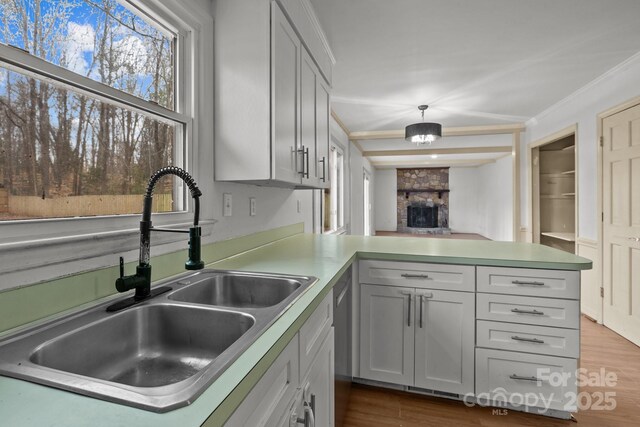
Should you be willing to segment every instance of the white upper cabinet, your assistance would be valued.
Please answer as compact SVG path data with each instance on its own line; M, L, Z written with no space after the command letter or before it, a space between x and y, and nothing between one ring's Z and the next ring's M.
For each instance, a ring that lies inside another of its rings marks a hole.
M215 153L215 178L219 181L231 181L296 188L326 188L328 184L328 161L330 98L331 56L312 9L306 1L232 0L216 0L215 5Z

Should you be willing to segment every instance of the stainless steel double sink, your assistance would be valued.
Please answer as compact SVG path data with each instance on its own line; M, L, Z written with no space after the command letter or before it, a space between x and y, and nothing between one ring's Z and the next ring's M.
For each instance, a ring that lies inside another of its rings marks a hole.
M165 412L191 403L288 308L317 280L311 277L214 270L203 270L194 274L188 274L160 284L171 287L172 291L116 313L109 313L105 310L111 301L21 332L0 341L0 374L51 386L156 412Z

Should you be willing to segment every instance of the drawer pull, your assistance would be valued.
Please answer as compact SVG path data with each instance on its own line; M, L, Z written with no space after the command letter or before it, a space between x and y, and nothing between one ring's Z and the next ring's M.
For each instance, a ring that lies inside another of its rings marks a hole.
M527 338L516 336L511 336L511 339L518 341L528 342L542 344L544 343L544 341L536 338Z
M401 274L401 277L409 279L411 278L418 279L429 279L429 276L424 274L411 274L403 273L405 274Z
M546 284L542 282L530 281L526 281L514 280L513 279L512 284L518 285L531 286L543 286Z
M516 308L515 308L511 310L511 312L519 314L523 314L540 315L544 315L544 312L539 311L535 310L523 310Z
M543 381L534 376L529 377L521 376L514 374L513 374L508 377L514 380L518 380L536 382L540 382Z

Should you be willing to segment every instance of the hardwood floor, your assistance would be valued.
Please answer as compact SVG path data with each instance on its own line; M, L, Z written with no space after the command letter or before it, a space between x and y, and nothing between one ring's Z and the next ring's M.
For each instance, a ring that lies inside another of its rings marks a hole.
M612 410L601 410L587 409L579 411L576 415L577 424L568 420L560 420L514 411L508 411L503 415L494 414L493 408L468 407L462 402L354 384L346 420L344 427L409 426L470 426L504 426L515 427L522 426L567 427L576 425L580 427L640 426L640 348L610 330L583 317L582 322L580 367L587 369L589 373L598 373L602 368L617 375L617 385L613 387L586 386L580 388L580 394L591 396L599 392L615 392L616 407ZM588 398L584 397L582 403L586 403Z
M406 237L433 238L448 239L456 239L479 240L490 240L485 237L478 234L468 233L457 233L437 235L438 234L418 234L402 233L387 231L376 231L376 236L383 236Z

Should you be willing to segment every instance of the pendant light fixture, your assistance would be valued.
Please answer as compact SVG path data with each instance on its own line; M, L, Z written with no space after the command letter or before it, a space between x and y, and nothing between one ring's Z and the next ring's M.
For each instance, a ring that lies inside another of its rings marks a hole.
M421 112L423 122L410 125L405 128L405 140L415 143L418 145L430 144L442 136L442 127L440 123L424 122L424 113L428 106L429 105L421 105L417 107Z

